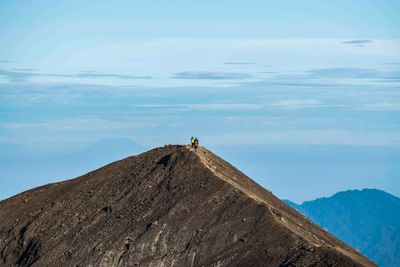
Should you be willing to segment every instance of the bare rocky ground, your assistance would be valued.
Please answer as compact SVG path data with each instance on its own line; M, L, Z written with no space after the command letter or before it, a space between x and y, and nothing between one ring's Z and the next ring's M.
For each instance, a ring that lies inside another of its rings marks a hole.
M367 258L321 229L229 164L202 147L196 153L187 147L170 145L115 162L78 178L33 189L0 202L0 266L375 266Z

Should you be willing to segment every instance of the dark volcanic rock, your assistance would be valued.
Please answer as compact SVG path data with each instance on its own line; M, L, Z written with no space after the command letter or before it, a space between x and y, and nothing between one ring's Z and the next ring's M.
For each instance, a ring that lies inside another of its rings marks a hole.
M115 162L78 178L37 188L0 202L0 265L11 266L244 266L373 266L369 260L315 225L226 162L202 147L196 153L184 146L167 146Z

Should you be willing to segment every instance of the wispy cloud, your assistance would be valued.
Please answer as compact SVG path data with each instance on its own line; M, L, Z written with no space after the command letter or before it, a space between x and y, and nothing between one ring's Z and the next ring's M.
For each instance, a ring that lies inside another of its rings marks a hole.
M400 73L392 71L386 71L373 69L359 68L323 68L321 69L316 69L308 71L311 77L318 78L324 78L347 79L372 79L393 80L400 80Z
M241 87L245 88L249 86L262 87L267 87L265 86L272 87L270 86L277 87L301 87L318 88L333 87L338 86L330 81L322 81L319 79L315 79L318 77L314 77L309 74L296 75L292 75L278 74L278 75L274 75L268 78L266 78L260 81L253 81L249 82L245 81L240 82Z
M0 63L11 63L11 61L5 60L0 60Z
M318 69L310 70L309 73L313 76L323 77L330 78L371 78L379 76L379 72L373 69L355 68L320 68L322 69Z
M131 107L139 108L162 109L181 109L202 110L251 110L260 109L264 107L263 105L247 103L212 103L210 104L154 104L134 105Z
M207 136L211 144L231 144L233 143L242 145L281 144L298 144L331 145L348 145L371 146L400 145L400 138L397 132L364 132L335 129L316 130L310 129L308 130L269 131L261 132L237 132L218 134Z
M4 77L7 79L11 82L23 82L27 81L30 77L35 76L30 73L26 72L14 71L4 70L0 70L0 76Z
M226 72L201 71L189 71L185 72L179 72L174 74L173 78L178 79L188 79L207 80L238 80L252 78L253 76L254 75L248 73Z
M297 110L297 109L312 108L323 107L322 103L317 99L290 99L286 100L283 100L275 102L269 105L272 107L275 107L280 109Z
M257 65L257 63L253 62L225 62L222 64L229 65Z
M361 106L357 108L355 109L362 110L383 111L400 111L400 103L392 102L381 102L379 103L374 103L361 105Z
M83 78L110 78L129 79L152 79L152 77L147 75L147 76L128 75L124 74L116 74L104 73L93 71L84 71L77 74L76 77Z
M80 72L76 74L66 74L46 73L42 73L34 72L34 69L28 69L16 69L8 70L0 69L0 76L3 76L11 82L24 82L28 81L31 77L50 77L73 78L114 78L131 80L142 79L152 79L152 76L141 76L124 74L104 73L92 71L88 71Z
M373 40L363 39L356 39L354 40L344 41L341 43L346 44L365 44L373 42L371 41Z
M363 47L367 44L372 43L372 40L364 39L354 39L356 40L343 41L342 43L346 45L350 45L354 47Z
M27 68L14 68L16 69L11 69L11 71L24 72L32 72L37 71L37 69Z

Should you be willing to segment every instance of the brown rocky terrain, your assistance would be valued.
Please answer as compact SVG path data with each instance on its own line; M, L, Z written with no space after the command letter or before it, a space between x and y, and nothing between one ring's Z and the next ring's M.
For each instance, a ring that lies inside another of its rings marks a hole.
M194 151L185 146L166 146L115 162L75 179L35 188L0 202L0 266L375 266L368 259L311 222L233 167L204 148Z

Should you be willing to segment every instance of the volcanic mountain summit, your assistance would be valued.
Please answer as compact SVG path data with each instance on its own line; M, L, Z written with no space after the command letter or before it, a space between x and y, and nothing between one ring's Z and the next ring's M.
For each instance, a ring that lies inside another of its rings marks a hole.
M0 202L0 266L311 266L375 266L368 259L311 222L229 164L204 148L199 148L196 152L185 146L169 145L115 162L75 179L39 187Z

